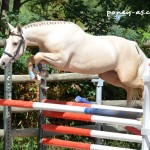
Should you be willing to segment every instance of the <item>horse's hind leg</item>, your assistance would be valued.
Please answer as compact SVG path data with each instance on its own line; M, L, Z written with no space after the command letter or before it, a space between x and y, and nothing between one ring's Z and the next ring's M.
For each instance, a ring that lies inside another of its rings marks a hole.
M123 88L127 93L127 100L126 105L127 107L131 107L132 105L133 90L133 88L127 86L121 83L121 82L116 72L114 71L110 71L100 74L99 75L100 78L104 80L108 83L115 86Z
M117 71L118 76L120 80L120 82L128 87L130 87L128 92L130 96L131 95L132 95L132 99L136 100L134 99L141 100L143 98L144 84L143 79L141 79L138 75L139 63L138 61L134 62L136 61L132 62L122 62L122 65L120 62L120 64L116 71ZM132 91L134 93L129 93Z
M128 62L127 64L123 63L119 67L116 71L121 82L123 84L132 88L140 88L142 91L144 88L144 83L142 79L138 76L138 69L139 65L138 67L139 64L131 63Z
M101 74L99 74L99 76L100 78L104 80L108 83L118 87L124 88L126 86L121 83L119 78L116 72L114 71L109 71Z

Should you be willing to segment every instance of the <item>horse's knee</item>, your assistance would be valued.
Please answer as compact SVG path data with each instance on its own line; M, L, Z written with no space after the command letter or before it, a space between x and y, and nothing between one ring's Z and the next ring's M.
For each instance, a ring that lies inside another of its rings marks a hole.
M133 73L129 72L122 72L124 71L120 72L122 71L118 72L118 75L121 82L126 85L126 84L131 83L134 79L135 81L136 75L136 74L132 72Z
M42 52L38 52L34 57L35 66L36 65L40 64L38 63L41 62L42 58L43 59L42 55L43 57Z
M127 85L133 81L131 80L130 80L127 78L120 78L121 83L125 85Z

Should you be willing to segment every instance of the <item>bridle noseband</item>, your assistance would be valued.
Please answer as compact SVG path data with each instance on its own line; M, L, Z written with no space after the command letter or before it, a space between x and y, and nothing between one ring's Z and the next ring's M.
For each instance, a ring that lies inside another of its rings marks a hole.
M13 53L13 55L5 51L3 53L7 55L11 58L10 61L15 61L15 58L16 56L20 51L21 46L23 46L23 50L22 55L24 53L25 49L25 39L23 35L21 33L21 35L13 33L10 33L10 35L15 36L17 36L21 38L21 40L16 51Z

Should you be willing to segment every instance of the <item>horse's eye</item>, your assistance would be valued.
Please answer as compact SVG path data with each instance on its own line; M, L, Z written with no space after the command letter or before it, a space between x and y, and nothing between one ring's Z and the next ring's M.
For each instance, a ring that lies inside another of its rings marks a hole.
M15 42L14 41L13 46L17 46L17 44L19 43Z

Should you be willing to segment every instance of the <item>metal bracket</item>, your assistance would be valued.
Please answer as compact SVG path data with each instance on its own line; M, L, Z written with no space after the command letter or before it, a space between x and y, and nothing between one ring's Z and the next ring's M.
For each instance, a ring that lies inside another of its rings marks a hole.
M99 78L100 79L92 79L92 83L93 81L96 85L97 82L97 85L95 86L99 87L103 86L103 82L105 82L103 80Z

